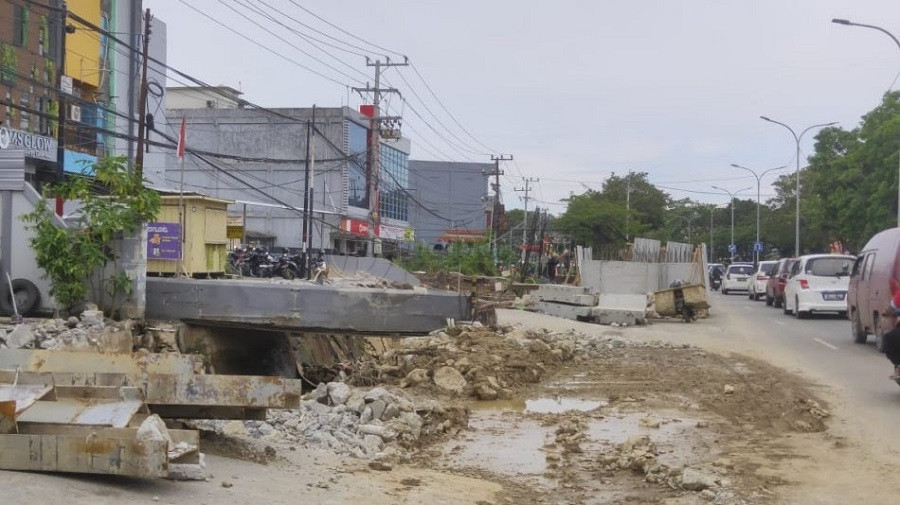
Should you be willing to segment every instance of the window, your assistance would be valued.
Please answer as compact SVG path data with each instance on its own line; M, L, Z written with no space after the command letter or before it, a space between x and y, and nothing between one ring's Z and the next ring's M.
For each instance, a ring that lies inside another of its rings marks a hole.
M408 196L407 192L408 180L408 155L397 149L383 144L380 151L381 162L380 205L380 212L382 217L404 221L408 221Z
M346 121L348 139L346 152L351 158L348 163L348 176L349 180L348 205L360 208L368 209L369 205L368 196L366 163L367 165L367 129L351 121Z
M815 276L835 277L848 276L850 273L854 259L839 257L832 258L814 258L809 260L806 264L805 269L805 273Z
M14 23L13 30L13 43L23 48L26 44L27 38L29 12L24 7L16 5L14 6L13 23Z
M22 91L20 98L20 105L22 105L22 109L20 111L20 123L19 127L21 130L30 132L30 114L27 110L30 106L30 93Z

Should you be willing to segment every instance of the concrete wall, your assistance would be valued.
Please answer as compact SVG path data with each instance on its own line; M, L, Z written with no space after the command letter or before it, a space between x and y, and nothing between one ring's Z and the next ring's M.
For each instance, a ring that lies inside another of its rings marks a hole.
M586 260L581 267L582 285L602 294L645 294L649 292L667 288L671 282L679 279L689 283L692 279L692 271L697 268L691 263L652 263L612 261Z
M488 184L486 173L494 169L494 165L487 163L471 163L409 160L409 186L413 198L419 202L411 201L410 208L410 221L416 232L415 241L430 245L435 244L446 229L452 228L483 231L485 227L485 214L483 198L487 196Z

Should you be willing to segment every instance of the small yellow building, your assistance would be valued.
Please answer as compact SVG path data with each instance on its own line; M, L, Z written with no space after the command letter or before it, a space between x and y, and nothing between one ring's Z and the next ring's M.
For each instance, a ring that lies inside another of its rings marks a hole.
M216 276L226 273L227 257L227 207L232 201L213 198L196 194L184 194L183 198L177 194L161 194L161 208L156 222L148 224L148 252L147 271L148 275L173 275L180 270L185 276ZM183 204L183 214L184 229L182 234L177 227L182 221L181 209ZM178 236L181 236L181 260L178 259Z

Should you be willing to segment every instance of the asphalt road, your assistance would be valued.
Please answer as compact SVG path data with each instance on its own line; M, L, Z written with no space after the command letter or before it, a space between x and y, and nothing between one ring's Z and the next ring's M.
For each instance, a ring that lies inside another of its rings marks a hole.
M814 315L808 319L800 320L791 315L784 315L782 310L767 306L763 301L750 301L746 294L737 293L726 295L713 291L711 299L713 317L709 321L717 321L726 332L718 338L727 338L734 343L736 351L745 352L749 350L773 362L808 375L821 384L831 389L833 405L847 415L847 429L879 448L900 456L900 386L888 378L893 369L886 357L875 349L873 335L865 346L851 342L849 321L834 315Z

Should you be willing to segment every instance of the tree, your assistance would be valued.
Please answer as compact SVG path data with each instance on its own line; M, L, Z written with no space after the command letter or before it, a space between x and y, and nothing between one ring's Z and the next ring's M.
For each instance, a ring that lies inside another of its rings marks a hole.
M122 272L108 279L102 278L102 270L108 264L117 260L116 253L109 243L114 239L135 231L145 222L154 218L159 211L160 199L156 192L145 188L143 179L127 166L126 157L109 157L101 160L94 165L95 179L72 177L60 184L50 186L44 192L44 198L57 197L80 202L78 226L67 228L57 226L52 213L46 205L37 205L35 209L21 218L34 233L30 241L38 266L43 270L51 285L50 293L66 310L70 310L87 299L89 278L96 274L100 276L101 289L96 300L99 305L103 305L104 289L112 296L119 291L130 292L131 280ZM108 194L99 195L94 184L100 185Z

